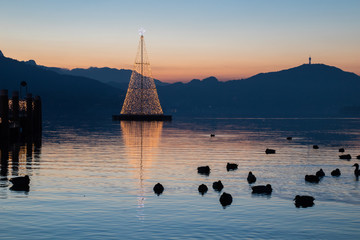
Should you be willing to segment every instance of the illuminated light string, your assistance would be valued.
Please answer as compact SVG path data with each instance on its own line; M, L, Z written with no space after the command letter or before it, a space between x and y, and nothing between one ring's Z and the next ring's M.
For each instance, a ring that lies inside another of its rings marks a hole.
M163 111L161 107L153 77L152 76L150 65L148 58L143 35L145 31L143 28L139 30L140 37L140 41L136 57L133 71L130 80L126 96L120 114L145 115L162 115Z
M19 100L19 110L22 111L26 111L27 109L27 101L25 100ZM10 99L8 101L9 106L9 110L12 111L13 111L13 101L14 100ZM32 110L36 109L35 108L35 104L36 103L32 102Z

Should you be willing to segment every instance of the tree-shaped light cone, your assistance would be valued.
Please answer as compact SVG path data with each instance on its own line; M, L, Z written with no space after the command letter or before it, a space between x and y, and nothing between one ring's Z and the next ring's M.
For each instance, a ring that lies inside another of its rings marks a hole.
M140 41L136 58L133 71L130 80L127 92L121 112L121 114L132 115L162 115L163 113L158 96L155 84L152 75L150 65L147 54L143 35L140 36Z

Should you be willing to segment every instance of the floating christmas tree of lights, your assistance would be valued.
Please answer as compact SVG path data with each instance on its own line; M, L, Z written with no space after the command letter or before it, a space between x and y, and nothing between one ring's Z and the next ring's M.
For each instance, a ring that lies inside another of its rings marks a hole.
M150 63L148 59L147 52L145 47L144 36L145 30L140 28L139 32L140 36L140 41L136 58L134 66L130 80L127 92L120 115L114 115L113 118L115 120L171 120L171 116L163 115L163 111L161 107L156 88L154 80L151 72Z

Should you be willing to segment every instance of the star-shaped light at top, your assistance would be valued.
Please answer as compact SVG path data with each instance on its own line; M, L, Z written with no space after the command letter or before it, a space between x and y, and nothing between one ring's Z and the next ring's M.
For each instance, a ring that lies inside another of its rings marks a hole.
M139 35L142 36L143 36L146 31L145 29L141 27L138 31L139 31Z

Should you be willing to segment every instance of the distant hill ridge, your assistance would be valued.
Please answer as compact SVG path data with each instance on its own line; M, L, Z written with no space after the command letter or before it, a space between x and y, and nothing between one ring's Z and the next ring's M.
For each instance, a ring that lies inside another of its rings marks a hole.
M96 67L90 67L86 69L82 68L67 69L63 68L52 67L48 67L36 64L35 60L28 60L30 61L25 61L25 63L43 68L54 71L60 74L63 74L77 76L90 78L110 85L119 88L127 88L132 72L132 70L126 69L120 69L105 67L100 68ZM157 85L163 86L168 84L155 79L154 79Z
M0 89L8 89L10 96L13 90L19 90L21 81L26 81L28 84L28 89L32 94L41 96L43 100L44 114L54 114L52 115L71 113L87 113L96 114L96 112L104 109L104 107L109 108L119 108L120 103L124 97L126 92L113 87L90 78L60 74L54 71L43 68L38 66L31 61L26 62L22 62L6 57L0 57Z
M65 74L70 75L86 77L94 79L104 83L115 82L128 83L132 72L131 70L122 69L118 69L105 67L102 68L92 67L86 69L80 68L71 69L71 70L67 69L50 67L49 69L57 72L61 74Z
M227 117L317 117L340 116L360 116L360 99L358 95L360 88L360 77L354 73L346 72L338 68L321 64L304 64L296 67L276 72L261 73L246 79L221 82L214 77L206 78L202 80L195 79L187 83L157 84L160 101L165 112L176 115ZM21 62L13 59L7 58L0 54L0 89L18 90L20 81L24 80L28 82L30 91L43 97L46 114L54 114L71 112L97 114L96 111L111 115L120 111L132 70L104 68L95 68L67 70L66 75L61 68L50 68L36 65L36 61ZM116 77L119 73L123 74L121 79ZM98 77L101 81L94 80Z
M360 99L358 96L360 88L360 77L354 73L346 72L338 68L321 64L304 64L300 66L276 72L265 73L261 73L246 79L220 82L214 77L207 78L202 81L198 80L193 80L188 83L177 83L162 87L158 87L161 102L166 104L166 107L171 107L173 112L182 112L182 114L197 115L223 116L270 117L292 117L301 116L306 117L329 116L360 116Z

